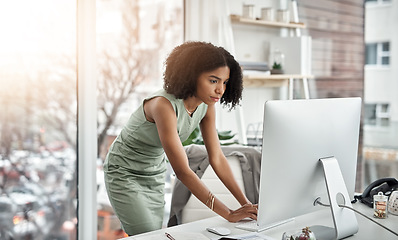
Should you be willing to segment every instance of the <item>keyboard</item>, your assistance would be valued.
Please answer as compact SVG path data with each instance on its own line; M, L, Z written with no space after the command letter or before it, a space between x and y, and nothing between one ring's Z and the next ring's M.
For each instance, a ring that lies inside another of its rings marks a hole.
M226 239L231 239L248 240L278 240L274 238L263 234L261 233L257 233L251 232L253 233L247 233L235 235L231 235L225 238ZM212 240L219 239L225 239L223 238L212 238Z
M231 239L248 240L277 240L269 236L263 234L257 233L244 233L246 234L232 235L225 238L227 239ZM223 239L222 237L221 239Z
M259 232L275 227L289 222L294 220L294 218L289 218L291 219L288 219L272 223L263 226L259 226L255 220L246 222L243 223L235 226L237 228L241 229L255 232Z

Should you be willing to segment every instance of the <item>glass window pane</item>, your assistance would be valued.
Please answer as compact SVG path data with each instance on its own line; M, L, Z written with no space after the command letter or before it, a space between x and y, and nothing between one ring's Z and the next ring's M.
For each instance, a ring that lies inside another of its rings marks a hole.
M373 43L371 44L366 44L366 64L373 65L377 63L377 44Z
M389 64L390 57L386 56L387 57L383 57L381 58L382 62L382 65L389 65L390 63Z
M163 63L168 53L176 46L183 42L183 0L98 0L97 5L97 52L99 73L98 84L98 134L99 158L98 175L103 176L102 167L108 148L131 114L141 103L144 97L163 87ZM123 237L124 233L121 229L121 225L110 205L102 177L99 177L98 197L98 235L98 239L114 239L118 237ZM166 189L166 199L172 194ZM166 206L165 210L170 210ZM167 218L168 213L164 213Z
M389 42L386 42L382 43L382 51L385 52L389 52L390 51L389 46Z
M76 128L76 111L77 107L76 88L76 1L62 0L55 1L43 0L15 0L0 2L0 26L1 32L0 57L0 105L2 110L0 116L0 214L2 234L12 234L14 239L76 239ZM6 236L1 235L1 239L10 239Z

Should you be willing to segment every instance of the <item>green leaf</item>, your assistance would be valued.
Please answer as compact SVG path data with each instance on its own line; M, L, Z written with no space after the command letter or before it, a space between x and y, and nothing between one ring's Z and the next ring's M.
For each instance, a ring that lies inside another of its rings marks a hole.
M203 139L198 126L191 134L188 138L188 139L183 142L182 145L185 146L192 144L202 145L204 144ZM232 139L235 135L236 134L232 134L232 131L217 131L219 140L222 141L228 140ZM226 143L222 142L221 145L230 145L236 143L234 142L228 142Z
M220 140L227 140L232 139L235 135L236 134L231 134L231 131L225 131L221 132L218 132L219 141Z
M181 144L184 146L186 146L192 144L196 144L202 142L203 145L203 140L201 138L200 131L198 127L197 127L190 135L187 140L186 140Z
M282 67L280 63L277 63L275 61L272 67L274 69L282 69Z

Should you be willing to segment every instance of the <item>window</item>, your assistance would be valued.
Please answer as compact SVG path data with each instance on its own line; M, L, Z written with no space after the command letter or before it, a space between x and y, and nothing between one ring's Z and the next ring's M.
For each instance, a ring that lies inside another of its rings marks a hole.
M121 230L120 223L115 215L109 202L102 175L103 175L102 165L110 145L121 130L132 113L150 93L162 88L163 63L168 53L176 46L183 42L183 0L96 0L97 39L98 95L98 168L97 172L98 186L98 240L121 238L126 234ZM165 200L167 205L171 196L170 189L166 189ZM170 214L165 212L165 218ZM165 211L170 210L166 206Z
M365 103L364 108L364 123L367 125L388 125L390 121L391 112L390 108L390 104L385 102L379 102L377 103Z
M76 150L77 122L77 104L76 27L77 5L76 1L62 0L55 1L43 0L17 0L0 2L0 27L2 34L0 49L0 104L2 111L0 119L0 235L2 239L12 235L16 239L29 239L33 240L46 239L76 239L77 213L76 207L77 197L77 154ZM103 139L104 151L99 150L98 172L101 171L102 159L106 146L120 129L131 112L149 92L162 87L162 64L166 55L177 45L183 42L183 0L99 0L92 11L97 13L98 82L99 128L98 140ZM98 204L98 239L112 239L125 236L121 230L119 222L107 205L107 196L100 195L105 192L100 182L97 190L101 200ZM107 113L115 107L118 114L107 129L105 124ZM122 79L126 84L133 83L134 87L127 95L121 95L126 88L115 89ZM112 90L123 100L117 105L105 97ZM107 88L109 92L102 92Z
M1 239L25 239L75 239L76 233L76 133L77 100L76 90L76 1L60 0L56 1L40 0L0 1L0 28L2 33L0 48L0 104L2 112L0 118L0 207L1 211L0 231Z
M370 43L366 44L366 65L385 66L389 66L390 64L390 43L388 42L380 42L378 43Z

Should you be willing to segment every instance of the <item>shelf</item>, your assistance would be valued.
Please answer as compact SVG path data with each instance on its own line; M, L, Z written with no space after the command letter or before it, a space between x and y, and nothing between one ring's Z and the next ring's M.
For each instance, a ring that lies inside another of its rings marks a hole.
M243 78L243 82L245 87L280 87L285 86L288 84L288 80L291 79L311 79L315 77L312 75L289 74L275 74L271 75L257 74L251 74L249 75L244 75Z
M275 74L267 75L263 74L259 73L261 74L252 74L244 75L243 79L258 80L279 80L292 79L290 78L297 79L301 79L305 78L310 79L315 77L313 75L309 75L291 74Z
M271 27L282 28L295 28L293 29L300 28L306 28L306 26L302 23L298 23L294 22L286 23L282 22L270 21L258 20L246 18L240 17L242 16L232 14L230 17L231 17L231 21L240 23L245 24L258 25Z

